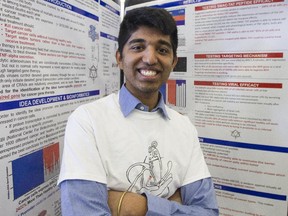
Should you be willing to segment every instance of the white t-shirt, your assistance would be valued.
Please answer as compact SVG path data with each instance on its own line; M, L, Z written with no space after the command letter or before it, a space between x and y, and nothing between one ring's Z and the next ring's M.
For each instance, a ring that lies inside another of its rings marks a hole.
M120 109L118 94L112 94L88 104L83 105L76 109L69 118L66 129L64 149L62 160L61 170L58 182L70 179L78 179L95 181L106 184L109 189L124 191L127 190L139 193L147 192L160 197L167 198L173 194L178 188L182 186L210 176L209 172L202 153L195 128L187 117L180 114L166 106L167 112L170 119L164 118L160 112L147 112L135 110L125 118Z

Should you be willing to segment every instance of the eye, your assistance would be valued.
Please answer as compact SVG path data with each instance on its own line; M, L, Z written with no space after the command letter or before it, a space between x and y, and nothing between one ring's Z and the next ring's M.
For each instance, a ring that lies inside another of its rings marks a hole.
M143 50L145 48L141 45L134 45L130 47L130 49L136 52L139 52Z
M169 54L170 53L170 49L163 47L162 47L158 49L158 52L163 55Z

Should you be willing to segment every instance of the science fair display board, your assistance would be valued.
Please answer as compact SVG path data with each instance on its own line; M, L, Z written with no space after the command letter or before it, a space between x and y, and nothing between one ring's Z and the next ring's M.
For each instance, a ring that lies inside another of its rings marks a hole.
M128 11L134 7L145 6L166 8L173 16L176 21L179 33L178 62L168 81L162 88L167 104L183 114L188 115L197 128L202 148L214 182L221 216L242 216L246 215L261 216L287 216L288 174L288 146L287 137L288 115L288 59L288 0L184 0L182 1L156 1L127 8Z
M63 139L67 118L72 111L81 104L89 102L120 89L120 73L114 60L120 20L120 2L108 0L17 0L0 0L0 126L0 209L1 215L29 215L54 216L61 215L59 190L57 184L57 180L60 168Z

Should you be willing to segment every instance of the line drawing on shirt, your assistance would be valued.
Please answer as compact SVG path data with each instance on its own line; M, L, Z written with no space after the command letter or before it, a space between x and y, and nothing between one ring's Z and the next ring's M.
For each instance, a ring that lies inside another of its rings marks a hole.
M169 194L169 184L172 182L173 178L171 171L172 167L172 161L168 161L166 171L164 170L162 158L159 151L157 147L158 144L157 141L153 141L148 148L148 154L145 158L143 162L138 162L133 164L128 168L126 172L126 176L130 184L128 191L132 191L132 189L136 186L138 192L148 191L158 196L164 197Z

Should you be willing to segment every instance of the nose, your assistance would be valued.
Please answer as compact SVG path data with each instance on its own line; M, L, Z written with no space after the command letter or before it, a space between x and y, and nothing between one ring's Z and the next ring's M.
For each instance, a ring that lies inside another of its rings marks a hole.
M145 51L143 52L143 56L142 58L143 62L149 65L154 65L158 63L157 51L153 48L151 47L147 47Z

